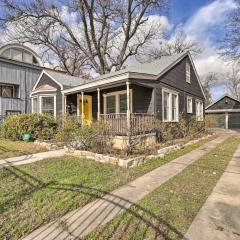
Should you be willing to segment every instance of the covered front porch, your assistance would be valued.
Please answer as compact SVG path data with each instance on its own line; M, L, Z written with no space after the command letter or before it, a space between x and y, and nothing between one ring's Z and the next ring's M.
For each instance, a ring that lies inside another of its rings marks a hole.
M152 132L152 124L155 117L154 96L154 88L140 84L127 81L116 84L110 84L102 86L97 86L94 88L88 88L72 93L65 94L65 110L67 114L77 116L83 125L89 124L93 121L100 121L105 123L110 127L114 134L122 136L130 134L138 135Z

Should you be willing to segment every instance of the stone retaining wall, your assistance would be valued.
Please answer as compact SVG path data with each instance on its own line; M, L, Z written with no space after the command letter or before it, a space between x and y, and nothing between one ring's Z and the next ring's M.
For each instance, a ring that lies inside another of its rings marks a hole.
M188 142L184 144L178 144L169 146L162 148L157 151L157 154L149 155L146 156L144 155L128 159L126 159L115 157L110 156L102 154L95 153L88 151L75 150L65 147L65 151L67 155L76 156L80 156L89 159L104 163L109 163L114 165L118 165L122 167L129 168L136 166L137 166L144 163L150 159L155 158L163 158L164 156L172 151L180 149L192 144L196 143L200 141L208 138L212 136L213 135L207 135L207 136L194 140Z

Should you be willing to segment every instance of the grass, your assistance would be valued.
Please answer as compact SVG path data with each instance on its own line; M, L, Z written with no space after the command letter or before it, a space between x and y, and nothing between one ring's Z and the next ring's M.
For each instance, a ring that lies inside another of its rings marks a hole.
M240 137L236 136L227 140L216 148L202 157L198 160L190 165L179 174L162 185L144 198L137 204L126 210L115 218L109 223L104 226L100 227L90 234L84 239L137 239L182 239L194 218L210 194L224 171L237 147L240 143Z
M41 225L58 218L71 210L83 206L95 198L144 174L176 158L197 148L208 141L205 140L180 150L174 151L162 159L153 159L147 163L138 167L130 169L126 169L108 164L103 164L89 160L73 157L65 157L50 159L35 163L23 166L5 168L0 170L0 239L9 239L13 240L27 234Z
M34 145L34 144L30 142L18 141L4 140L6 139L2 140L0 140L0 159L2 159L19 156L24 155L31 154L39 152L46 151L46 149L42 147Z

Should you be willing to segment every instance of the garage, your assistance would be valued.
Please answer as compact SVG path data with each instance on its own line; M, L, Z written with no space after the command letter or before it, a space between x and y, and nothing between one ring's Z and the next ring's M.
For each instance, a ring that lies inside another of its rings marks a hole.
M214 128L236 129L240 129L240 101L228 95L223 96L213 103L206 107L205 111L206 115L210 120L209 127Z

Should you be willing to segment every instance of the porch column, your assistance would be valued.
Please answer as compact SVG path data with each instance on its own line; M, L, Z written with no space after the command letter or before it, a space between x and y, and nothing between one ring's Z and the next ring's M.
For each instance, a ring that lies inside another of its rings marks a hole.
M229 119L228 112L225 112L225 128L228 129L228 123Z
M82 111L81 118L81 123L83 127L84 124L84 116L85 118L84 113L84 92L81 92L82 106L81 107Z
M100 90L98 87L97 89L98 97L97 95L98 99L98 109L97 116L98 122L100 119Z
M126 82L127 92L127 127L128 131L130 131L131 119L130 120L131 115L130 117L131 112L130 107L130 89L129 84L130 86L129 82Z

